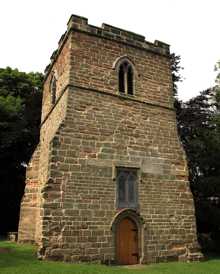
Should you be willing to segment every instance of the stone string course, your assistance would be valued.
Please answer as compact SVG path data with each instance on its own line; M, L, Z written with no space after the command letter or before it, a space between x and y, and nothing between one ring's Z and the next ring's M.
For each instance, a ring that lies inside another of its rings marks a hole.
M120 211L116 208L116 191L115 170L116 166L135 167L139 170L137 215L141 217L142 223L139 232L139 249L140 263L148 263L175 260L185 261L198 260L202 258L197 241L193 198L189 187L187 165L184 153L177 134L175 113L173 109L172 84L169 55L169 47L165 44L157 41L153 44L145 41L143 36L119 29L105 24L100 28L88 25L87 19L73 15L68 22L68 29L59 42L59 47L53 56L45 78L43 98L42 121L40 144L33 156L27 172L25 195L22 202L18 237L20 242L29 241L39 244L39 256L44 259L60 260L73 262L94 261L106 263L116 263L115 235L111 225ZM134 96L123 96L118 93L118 75L112 64L121 56L127 56L135 65L134 86ZM55 70L58 76L57 103L51 106L49 86L51 75Z

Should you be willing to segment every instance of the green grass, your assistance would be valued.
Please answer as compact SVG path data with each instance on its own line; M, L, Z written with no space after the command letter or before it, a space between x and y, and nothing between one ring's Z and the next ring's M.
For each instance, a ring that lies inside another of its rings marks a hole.
M0 242L0 250L3 248L7 248L10 250L7 252L0 252L0 274L71 274L104 274L102 273L111 274L120 274L125 273L131 274L133 273L140 274L144 273L149 274L196 274L220 274L220 259L211 259L207 261L198 263L163 263L151 265L144 266L139 269L128 269L124 267L98 265L92 264L73 264L57 262L53 262L41 261L37 260L35 254L36 250L33 246L29 245L22 245L13 243L5 242Z

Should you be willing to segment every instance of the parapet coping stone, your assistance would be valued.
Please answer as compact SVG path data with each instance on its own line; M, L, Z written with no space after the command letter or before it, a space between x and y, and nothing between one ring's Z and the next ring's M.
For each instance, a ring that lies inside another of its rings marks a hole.
M45 69L45 81L54 63L57 58L71 31L83 32L89 35L96 36L105 39L111 40L144 50L152 52L161 55L168 56L168 58L170 54L169 47L171 47L167 44L158 40L155 40L154 43L145 40L145 36L129 31L103 23L101 27L99 27L88 24L88 19L84 17L72 14L69 19L67 25L67 30L61 37L58 43L58 48L52 54L50 58L51 62Z

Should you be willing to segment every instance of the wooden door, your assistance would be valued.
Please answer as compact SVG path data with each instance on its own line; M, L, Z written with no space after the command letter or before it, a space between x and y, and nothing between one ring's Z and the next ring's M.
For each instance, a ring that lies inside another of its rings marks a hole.
M138 256L139 258L138 251L138 230L136 225L131 219L127 218L126 218L122 220L121 220L116 229L116 251L117 263L125 265L136 264L138 263Z

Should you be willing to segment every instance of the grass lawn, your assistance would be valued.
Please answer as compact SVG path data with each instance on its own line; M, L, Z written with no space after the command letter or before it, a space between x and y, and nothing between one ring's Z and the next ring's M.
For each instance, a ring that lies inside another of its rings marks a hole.
M192 274L220 274L220 259L211 259L207 261L203 262L191 263L164 263L156 264L152 265L142 266L138 268L129 268L117 266L109 266L90 264L73 264L57 262L52 262L40 261L36 259L35 254L35 248L30 245L23 245L2 241L0 243L0 274L67 274L71 273L72 274L76 273L77 274L87 273L92 274L101 274L105 273L110 274L135 273L140 274L144 273L149 274Z

